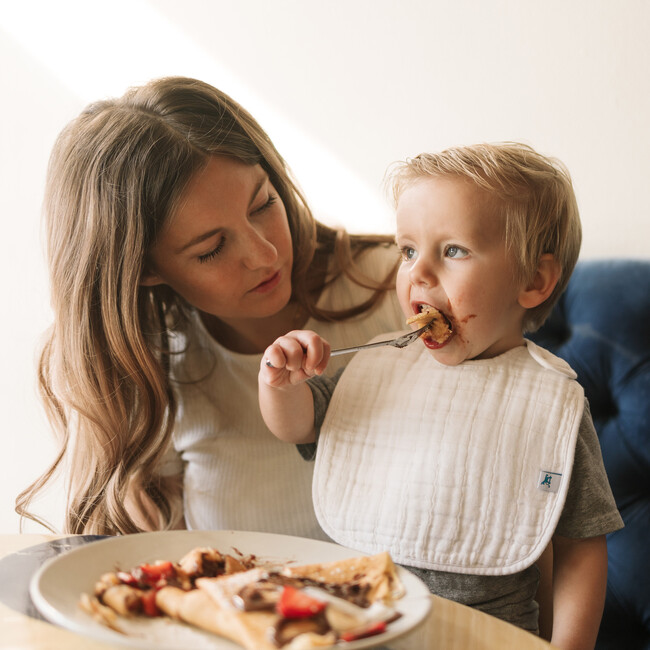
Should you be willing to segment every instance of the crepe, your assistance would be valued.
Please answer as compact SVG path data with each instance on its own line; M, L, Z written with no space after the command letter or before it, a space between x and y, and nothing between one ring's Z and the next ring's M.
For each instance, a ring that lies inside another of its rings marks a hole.
M297 566L286 566L277 572L258 569L221 578L203 578L196 581L197 590L208 594L211 604L203 597L195 597L190 604L181 606L180 619L225 636L251 650L282 647L290 649L328 646L336 642L341 632L363 628L379 620L375 609L370 616L363 611L374 603L388 604L404 595L405 591L389 554L381 553L374 556L356 557L341 561ZM284 589L290 587L305 591L311 597L327 601L327 607L311 616L296 618L278 613L278 601ZM383 608L381 612L385 620L396 615L393 609ZM254 607L266 607L256 612L248 609L252 600ZM246 603L246 593L257 595ZM201 611L198 615L198 601Z
M419 328L431 322L431 327L421 335L421 339L428 339L438 344L442 344L450 338L453 332L452 328L449 321L439 310L432 306L423 304L420 308L420 312L408 318L406 324L416 324Z
M196 589L178 594L172 587L162 589L157 595L157 601L165 613L170 614L182 621L231 640L248 649L271 650L277 650L278 646L268 639L267 630L272 629L275 623L276 615L272 612L242 612L232 609L225 609L216 604L207 591L200 589Z
M400 616L391 606L394 600L404 595L405 591L389 553L382 553L372 556L355 557L340 561L296 566L261 566L215 577L201 577L199 568L189 560L174 565L178 575L168 569L169 562L141 567L164 566L166 578L148 590L140 585L115 584L117 575L122 580L131 581L134 575L139 575L138 568L129 573L105 574L98 583L93 606L88 608L87 595L84 600L86 610L96 618L106 606L121 615L153 614L152 606L157 613L231 640L249 650L307 650L384 632L388 622ZM126 606L119 599L111 598L114 593L142 594L142 607ZM195 550L186 558L215 557L204 549ZM200 573L189 582L186 577L194 568ZM251 562L239 562L239 568L250 566ZM148 604L152 596L155 604ZM107 625L110 619L102 617ZM113 620L110 626L117 630Z
M282 571L286 575L292 577L303 577L333 585L351 586L358 585L364 590L367 586L366 598L370 604L379 601L388 603L398 599L405 595L405 591L389 553L385 552L371 556L361 556L339 561L322 564L313 564L294 567L287 567Z

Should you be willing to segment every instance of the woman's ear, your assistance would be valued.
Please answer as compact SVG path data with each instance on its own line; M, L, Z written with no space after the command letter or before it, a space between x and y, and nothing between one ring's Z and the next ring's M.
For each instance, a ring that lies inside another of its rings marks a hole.
M139 284L142 286L156 286L164 283L163 279L156 273L151 271L144 271L141 277Z
M550 296L558 282L561 274L560 264L556 260L552 254L545 254L541 256L538 266L531 282L520 294L518 300L519 304L526 309L531 309L541 304Z

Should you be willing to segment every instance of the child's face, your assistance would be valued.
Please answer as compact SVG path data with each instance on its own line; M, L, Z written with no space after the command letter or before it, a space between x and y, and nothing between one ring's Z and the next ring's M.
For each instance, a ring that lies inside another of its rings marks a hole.
M437 360L446 365L455 365L470 359L491 358L523 343L522 322L525 310L518 302L522 289L516 282L513 261L506 251L503 220L496 212L488 194L465 180L433 177L418 180L403 192L397 206L397 243L402 253L402 263L397 276L397 291L401 306L407 317L419 312L421 304L430 305L440 310L452 323L454 335L440 347L428 341L423 342Z

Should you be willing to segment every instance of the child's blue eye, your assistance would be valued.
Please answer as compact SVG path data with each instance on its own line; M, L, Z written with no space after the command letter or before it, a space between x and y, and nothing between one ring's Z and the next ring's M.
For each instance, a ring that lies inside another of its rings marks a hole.
M467 256L468 252L464 249L460 247L456 246L449 246L446 250L446 256L453 259L460 259Z
M405 261L411 261L415 258L417 254L414 248L408 247L402 247L400 250L402 259Z

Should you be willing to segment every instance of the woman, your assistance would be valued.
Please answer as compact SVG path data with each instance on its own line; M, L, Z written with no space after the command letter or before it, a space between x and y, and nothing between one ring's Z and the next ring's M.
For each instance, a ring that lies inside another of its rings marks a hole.
M18 513L40 521L29 509L32 498L47 486L59 467L67 470L68 498L64 532L114 534L179 527L256 530L324 538L311 506L311 464L303 462L296 450L272 438L257 409L257 372L262 351L281 333L304 326L318 331L336 346L353 345L379 333L403 328L403 318L392 291L397 257L389 236L349 236L315 221L280 155L256 121L232 99L207 84L188 78L164 78L129 91L120 99L93 103L61 133L52 153L46 190L45 210L54 323L41 353L39 378L42 397L62 447L50 469L16 499Z

